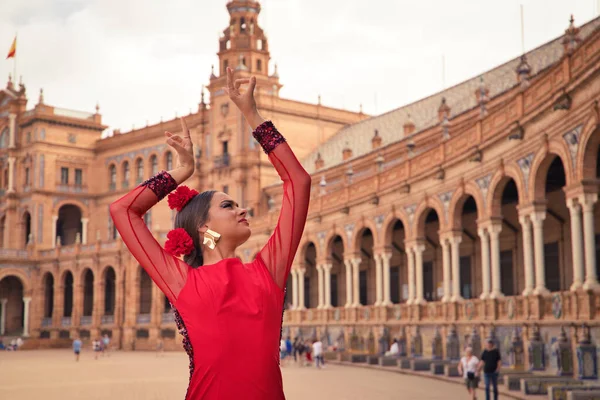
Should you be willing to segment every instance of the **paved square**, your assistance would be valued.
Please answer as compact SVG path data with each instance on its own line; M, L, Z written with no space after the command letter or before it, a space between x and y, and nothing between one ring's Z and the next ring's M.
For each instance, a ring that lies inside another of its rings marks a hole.
M95 360L91 351L84 351L79 362L75 362L72 352L68 350L39 350L41 351L0 352L0 399L9 400L183 400L188 380L188 360L184 352L166 352L159 357L153 352L115 352ZM330 365L325 369L317 370L313 367L301 367L290 365L283 368L284 386L287 400L309 400L336 399L344 400L389 399L458 399L466 397L466 391L463 387L434 380L360 368Z

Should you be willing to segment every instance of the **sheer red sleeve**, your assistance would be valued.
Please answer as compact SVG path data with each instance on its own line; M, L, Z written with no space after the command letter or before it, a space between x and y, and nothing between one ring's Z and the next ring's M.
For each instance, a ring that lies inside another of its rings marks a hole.
M112 203L110 207L111 216L118 231L128 249L173 305L176 301L178 295L185 283L189 266L182 261L165 251L155 239L147 227L142 217L147 211L171 191L176 188L177 184L169 174L163 171L148 180L121 198Z
M283 181L283 196L281 209L277 225L267 243L256 257L261 259L271 274L278 286L283 289L289 274L293 260L301 239L307 216L310 194L311 178L301 165L281 134L276 129L271 122L267 121L257 128L254 132L254 136L260 144Z

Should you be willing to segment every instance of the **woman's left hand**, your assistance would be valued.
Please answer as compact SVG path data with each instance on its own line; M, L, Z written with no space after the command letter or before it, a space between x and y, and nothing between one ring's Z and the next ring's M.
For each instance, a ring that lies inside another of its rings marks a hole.
M256 77L233 80L233 71L231 68L227 68L227 86L225 89L229 97L240 110L245 117L250 116L257 112L256 102L254 96L254 92L256 85ZM242 84L249 84L247 89L243 94L239 90Z

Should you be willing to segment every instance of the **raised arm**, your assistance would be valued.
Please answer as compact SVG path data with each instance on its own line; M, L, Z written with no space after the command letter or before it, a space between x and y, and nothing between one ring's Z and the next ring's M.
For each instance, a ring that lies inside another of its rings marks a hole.
M173 305L176 301L178 295L185 283L189 266L182 261L165 251L155 239L143 220L143 215L153 206L193 173L193 155L191 168L186 158L189 151L192 155L191 138L187 144L189 134L182 118L182 127L188 136L183 138L167 133L167 143L177 150L179 157L179 164L177 168L168 172L162 171L137 187L110 205L110 213L116 227L125 244L134 257L166 296Z
M298 161L291 149L283 137L276 129L270 121L261 124L254 132L254 136L264 149L283 182L283 190L282 203L278 222L270 238L258 255L270 272L273 278L279 287L284 287L289 274L294 257L301 239L306 220L310 196L311 178Z
M253 135L261 145L281 178L283 182L283 194L282 205L278 222L270 239L257 256L265 265L280 288L284 288L292 263L304 229L309 203L311 178L298 161L283 137L277 130L270 121L266 122L258 113L254 96L254 91L256 84L256 78L234 80L233 71L228 67L227 72L227 85L226 90L230 98L240 110L249 124L254 130ZM242 84L248 84L248 88L243 94L239 90Z

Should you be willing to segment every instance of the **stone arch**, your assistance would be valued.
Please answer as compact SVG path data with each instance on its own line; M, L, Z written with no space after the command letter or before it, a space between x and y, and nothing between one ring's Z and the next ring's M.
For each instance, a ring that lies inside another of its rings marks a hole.
M299 298L299 305L309 308L316 308L318 304L318 273L316 268L317 264L317 247L314 242L307 242L302 249L300 265L304 268L304 298Z
M342 239L346 255L350 254L350 252L355 250L350 248L350 244L348 238L346 234L343 230L336 226L334 226L327 234L323 242L324 243L322 251L317 255L323 254L327 254L328 250L328 244L332 241L335 236L340 236Z
M347 249L344 245L343 237L335 234L326 244L326 250L324 257L331 266L330 275L330 292L325 292L325 296L329 296L330 303L334 307L340 306L347 302L348 298L346 284L346 272L345 261ZM327 303L327 298L325 300Z
M76 286L74 273L69 269L65 269L62 273L59 282L59 287L63 292L63 317L71 317L74 305L73 303L74 299L74 291Z
M376 234L368 225L362 225L357 231L355 235L354 246L354 253L360 261L359 268L359 294L358 303L365 305L370 305L376 303L376 269L375 264ZM357 299L353 299L355 304L357 304Z
M136 280L138 291L138 302L137 306L138 314L150 314L152 309L153 283L149 275L143 267L138 266L138 275Z
M361 234L368 228L373 236L373 245L375 249L382 245L379 242L379 231L376 227L374 222L369 218L363 218L356 226L352 234L352 244L354 249L357 249L360 239Z
M542 147L536 154L533 160L529 177L529 189L528 198L531 200L543 200L545 197L545 189L546 175L551 164L555 157L560 157L565 172L566 184L568 187L573 181L573 170L570 155L564 144L554 140L548 143L547 147Z
M425 220L428 214L427 210L431 209L435 210L440 220L440 231L444 230L446 226L446 220L443 206L440 200L433 196L429 196L421 202L417 208L414 215L413 226L412 232L416 238L422 237L424 233Z
M83 225L81 221L84 216L83 209L78 205L74 204L71 202L67 202L59 207L55 208L58 218L56 221L56 236L60 238L61 244L65 246L75 244L78 238L81 240L83 229Z
M577 154L577 176L579 180L592 180L597 178L598 171L600 143L600 128L595 117L591 117L584 126L579 143L580 148Z
M14 268L2 268L0 271L0 281L5 278L9 276L14 276L18 278L23 286L23 291L24 295L31 295L32 291L32 284L28 276L22 271L18 269Z
M43 294L43 318L52 318L53 315L54 303L55 281L54 276L51 271L47 271L42 275L41 286L41 291Z
M95 281L96 277L93 270L90 268L84 268L80 274L80 278L82 294L82 316L91 316L93 312L94 304L94 299Z
M512 163L497 171L494 175L491 180L488 191L488 196L486 206L487 215L492 216L496 216L501 214L500 209L502 194L507 183L511 179L515 182L519 196L519 202L522 204L526 204L527 200L527 192L524 184L522 175L517 165Z
M90 216L88 207L82 202L78 200L74 199L67 199L59 202L53 207L52 214L56 216L61 207L65 206L66 205L72 205L79 208L81 213L82 218L89 218Z
M480 189L476 183L472 181L460 186L452 195L448 208L448 229L459 229L461 225L462 211L465 202L470 195L474 200L477 207L477 218L481 220L484 219L485 213L485 199L482 194ZM489 195L489 190L487 194Z
M25 289L25 280L20 276L16 274L5 274L0 276L0 293L2 293L2 299L7 302L4 310L3 323L0 327L0 335L4 334L13 335L22 335L25 325L25 314L23 297L28 295Z
M402 222L405 232L405 237L411 237L411 231L410 233L411 225L408 216L403 212L399 210L395 210L386 216L382 225L382 231L383 233L381 238L382 246L388 247L391 242L392 234L396 221Z

